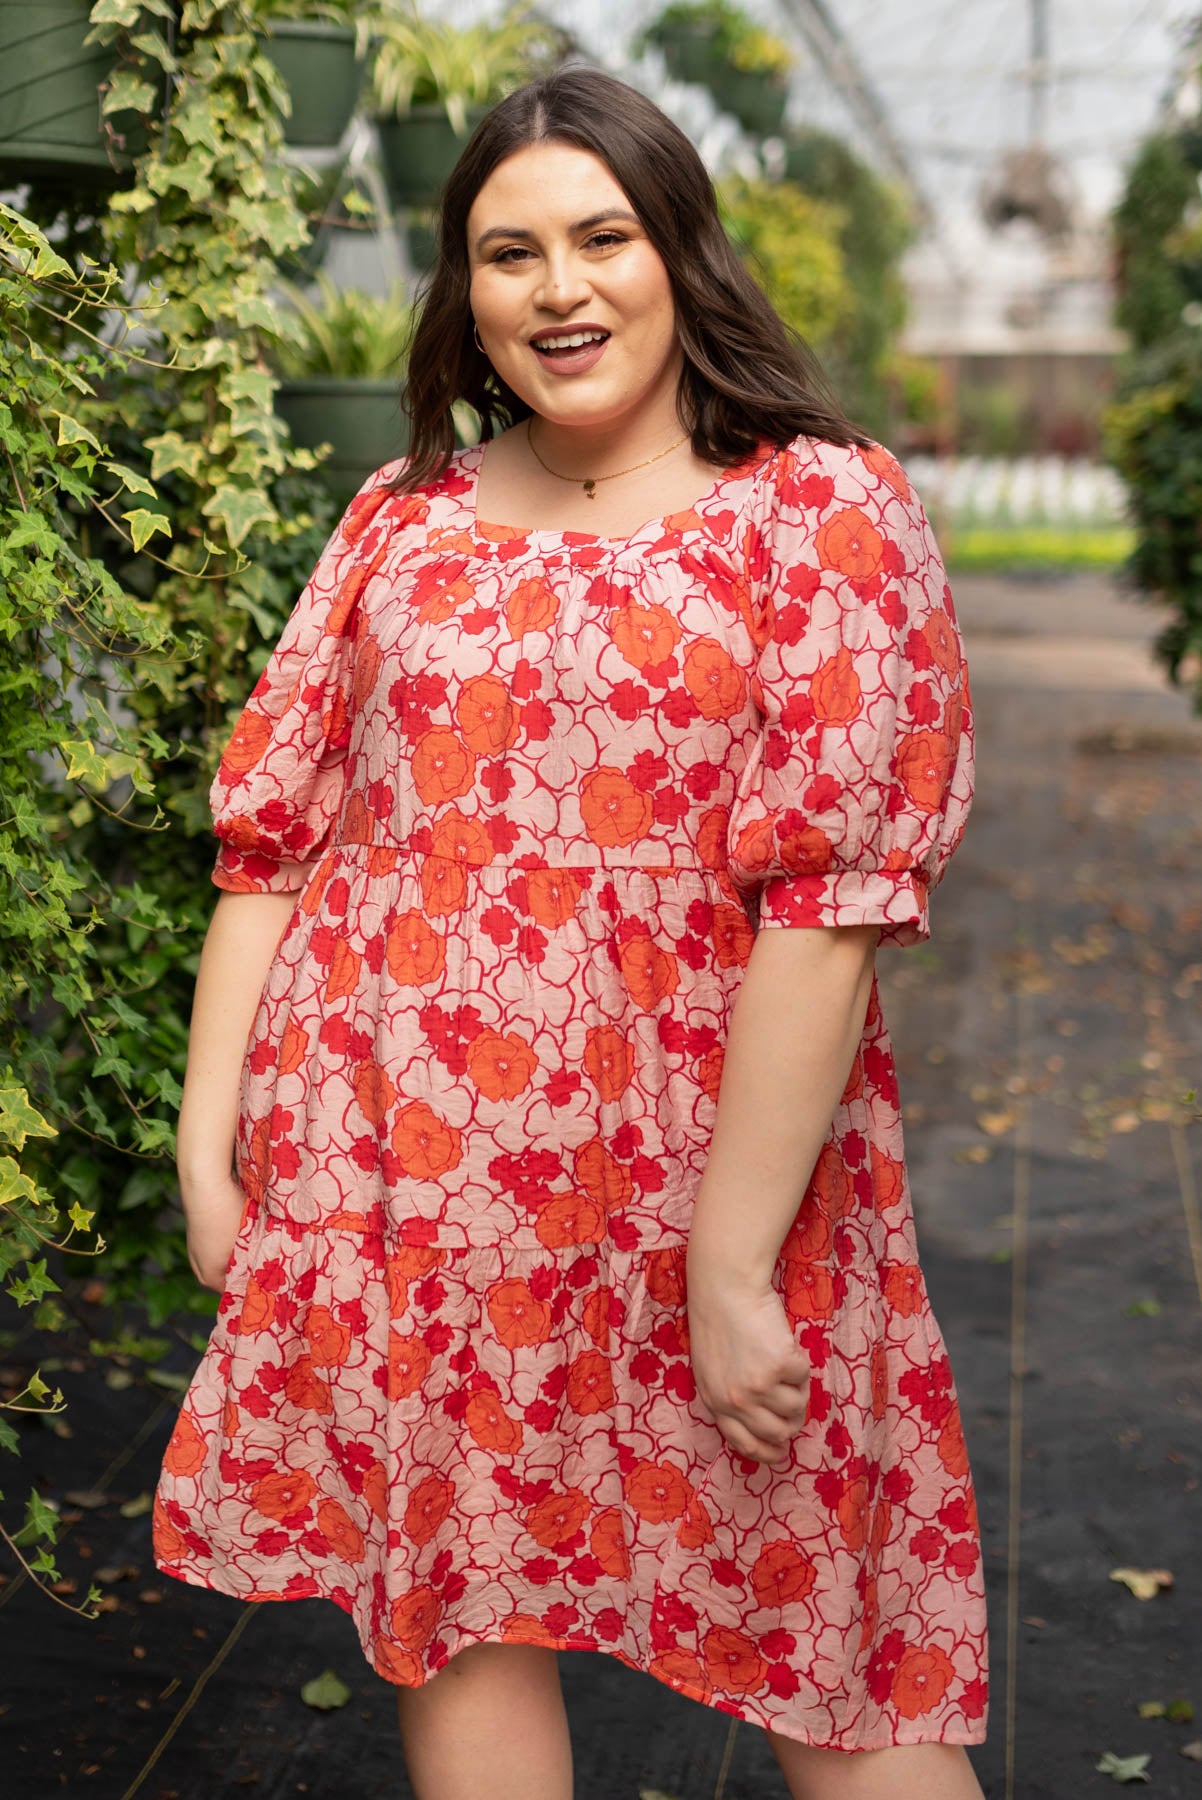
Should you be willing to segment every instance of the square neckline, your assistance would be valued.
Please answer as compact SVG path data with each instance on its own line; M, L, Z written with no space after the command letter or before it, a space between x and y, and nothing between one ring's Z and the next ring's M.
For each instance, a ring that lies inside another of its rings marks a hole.
M734 510L729 529L740 520L765 471L781 448L767 439L743 461L723 469L714 484L688 506L646 520L627 535L607 535L578 529L512 526L478 517L479 476L488 440L481 440L458 451L459 469L466 470L468 485L460 497L473 545L492 551L508 543L549 541L562 544L565 548L595 546L626 550L648 534L663 537L668 520L691 511L713 536L728 535L707 523L705 512L733 482L751 480L748 494Z

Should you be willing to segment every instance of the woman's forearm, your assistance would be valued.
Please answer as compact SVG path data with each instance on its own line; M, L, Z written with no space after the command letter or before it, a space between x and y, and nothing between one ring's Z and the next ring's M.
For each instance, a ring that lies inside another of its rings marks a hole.
M689 1279L764 1285L771 1277L779 1252L805 1192L847 1081L861 1036L871 989L878 926L775 928L759 931L736 1001L728 1034L715 1126L704 1175L696 1199L687 1249Z
M185 1078L177 1128L176 1162L186 1202L188 1186L229 1177L233 1160L241 1070L249 1034L269 967L297 898L294 892L237 894L223 890L218 900L202 948L193 1000Z

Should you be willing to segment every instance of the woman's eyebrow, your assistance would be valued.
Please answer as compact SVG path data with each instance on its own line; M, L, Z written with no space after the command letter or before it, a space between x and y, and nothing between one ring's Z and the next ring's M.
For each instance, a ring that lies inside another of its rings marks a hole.
M570 232L577 233L589 230L608 220L619 219L638 225L642 222L631 212L621 209L607 209L575 222L568 228ZM491 228L480 235L474 244L477 254L492 238L503 237L530 240L535 236L533 232L520 227L499 226Z

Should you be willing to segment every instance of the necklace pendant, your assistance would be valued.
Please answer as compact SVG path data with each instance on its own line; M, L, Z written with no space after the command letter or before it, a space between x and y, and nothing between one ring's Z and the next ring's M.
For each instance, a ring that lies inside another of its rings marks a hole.
M583 483L584 494L591 499L595 497L595 491L596 483L595 478L588 478Z

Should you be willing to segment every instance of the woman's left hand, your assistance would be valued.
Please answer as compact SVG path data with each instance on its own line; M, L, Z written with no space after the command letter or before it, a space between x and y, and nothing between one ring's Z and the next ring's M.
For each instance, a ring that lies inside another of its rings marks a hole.
M710 1411L728 1444L739 1455L780 1468L789 1463L788 1443L804 1424L808 1406L810 1361L796 1341L781 1299L771 1282L739 1283L692 1269L687 1274L688 1316L691 1361L699 1397Z

